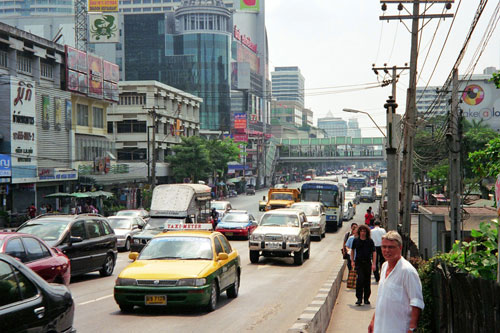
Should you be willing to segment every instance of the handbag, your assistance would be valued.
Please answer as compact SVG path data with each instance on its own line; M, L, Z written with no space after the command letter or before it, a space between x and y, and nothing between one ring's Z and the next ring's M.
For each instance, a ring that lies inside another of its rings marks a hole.
M356 287L356 285L357 273L355 269L351 269L349 272L347 282L347 288L351 289L355 289Z

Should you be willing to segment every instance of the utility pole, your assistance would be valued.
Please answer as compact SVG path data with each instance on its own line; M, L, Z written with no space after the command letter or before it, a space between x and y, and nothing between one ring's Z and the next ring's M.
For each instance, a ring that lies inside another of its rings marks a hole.
M414 143L416 124L416 97L418 46L419 20L424 19L453 17L453 14L430 14L426 12L420 15L420 3L426 4L445 3L445 8L450 10L453 0L380 0L383 11L387 10L387 3L398 4L398 10L401 12L404 8L404 4L413 4L412 15L380 16L380 20L397 20L412 19L411 40L410 65L409 86L407 90L406 112L405 123L404 143L402 173L403 184L402 186L401 217L403 245L403 256L407 257L411 236L411 214L410 210L413 193L413 165Z
M151 188L154 189L156 182L156 168L157 154L156 133L158 130L158 121L160 117L157 112L160 108L155 106L151 107L152 108L143 107L144 111L145 109L151 117L153 125L149 126L146 126L147 131L148 145L147 151L148 171L148 178L149 176L149 164L150 152L152 150L151 169ZM152 148L150 151L149 143L150 143L149 138L149 128L153 128L152 138L151 139Z
M452 85L451 108L449 126L447 136L449 151L449 178L450 200L451 247L458 240L462 240L461 225L461 207L462 179L460 169L461 171L461 157L460 138L459 127L458 92L458 69L454 68L452 76Z
M384 106L387 111L387 134L386 145L387 167L387 197L388 195L387 206L388 222L387 229L397 231L398 222L399 204L400 181L399 174L399 158L395 133L394 132L393 119L398 106L396 103L396 87L399 75L397 73L398 70L406 70L410 68L406 65L403 67L392 66L392 94L389 98ZM387 66L381 67L372 67L373 71L378 75L378 71L382 70L387 73L389 68Z

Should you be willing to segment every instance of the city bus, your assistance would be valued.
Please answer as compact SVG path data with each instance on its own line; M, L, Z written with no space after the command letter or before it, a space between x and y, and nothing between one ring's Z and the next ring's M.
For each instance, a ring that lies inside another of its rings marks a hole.
M309 169L305 171L304 176L304 180L309 181L307 180L312 180L316 178L316 170L314 169Z
M330 181L316 181L312 180L303 184L301 190L301 201L310 202L321 202L325 206L326 212L326 224L327 228L336 231L337 229L342 227L343 217L344 193L344 185Z
M368 186L369 185L366 177L363 176L359 177L360 176L356 177L352 176L354 177L349 177L347 180L347 187L348 191L353 191L358 192L363 188Z
M357 173L370 179L377 179L379 175L379 171L377 170L367 168L365 169L361 169L357 170Z

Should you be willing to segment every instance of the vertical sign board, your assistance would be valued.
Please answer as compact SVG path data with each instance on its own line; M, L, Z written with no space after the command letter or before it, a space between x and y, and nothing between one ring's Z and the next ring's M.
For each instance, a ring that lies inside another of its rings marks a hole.
M234 116L234 128L237 129L246 129L247 127L247 117L246 113L235 113Z
M20 80L17 78L11 78L10 86L11 90L10 97L11 97L10 106L12 123L11 124L11 150L12 182L17 183L36 182L37 161L36 159L37 153L37 147L36 140L37 136L36 129L36 111L35 82L28 80Z
M60 98L54 97L54 126L55 130L59 131L61 130L62 114L62 99Z
M4 154L0 154L0 177L11 177L11 159L10 155Z
M72 101L70 100L66 100L65 107L65 127L67 131L70 131L72 126Z
M497 211L497 213L500 217L500 174L499 174L496 181L495 186L495 196ZM499 282L500 284L500 256L497 256L497 282ZM497 219L498 225L498 235L500 235L500 218ZM500 253L500 241L498 241L498 253Z
M107 61L103 61L104 78L104 91L103 93L104 99L116 102L120 101L119 100L119 93L118 89L119 73L119 66L113 63Z
M89 21L89 27L90 43L119 43L118 14L118 13L88 13Z
M88 54L88 69L89 67L88 79L89 85L88 94L90 97L94 97L99 99L103 99L103 62L102 58L94 55Z
M260 0L240 0L240 9L242 10L258 12L260 11Z

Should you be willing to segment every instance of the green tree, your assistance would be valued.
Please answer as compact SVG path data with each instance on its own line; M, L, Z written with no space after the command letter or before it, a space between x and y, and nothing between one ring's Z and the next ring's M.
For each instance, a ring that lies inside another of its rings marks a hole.
M500 137L496 137L488 142L483 150L472 152L468 154L470 164L471 162L472 171L481 178L492 177L496 178L500 171Z
M240 149L238 144L234 143L232 139L228 138L222 140L207 140L206 143L213 172L216 172L222 176L227 173L227 162L238 160L240 153Z
M171 164L171 168L173 175L177 182L182 182L184 178L189 178L195 183L200 180L207 179L210 174L211 168L211 164L209 156L209 152L206 146L206 141L199 137L194 136L190 137L181 137L181 143L173 147L174 155L168 157L167 159Z
M428 176L431 181L431 186L430 188L431 192L444 193L444 188L448 181L449 168L448 159L446 159L439 164L435 166L428 172Z
M464 119L463 126L465 133L463 137L463 142L462 146L465 152L464 156L468 156L472 152L483 150L486 146L489 141L500 136L484 122L482 118L480 121L472 120L472 123ZM472 170L472 166L469 159L465 159L464 163L465 173L465 178L470 178L474 177L474 173Z

